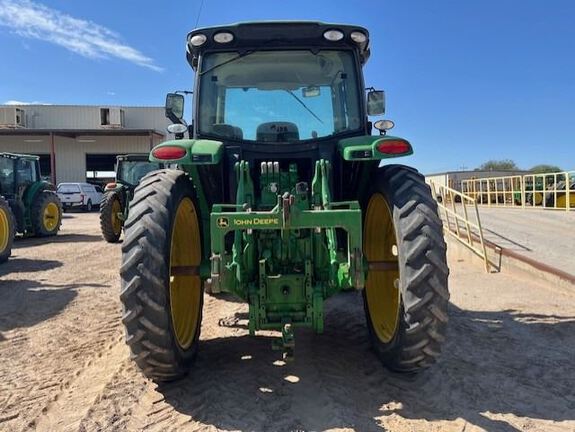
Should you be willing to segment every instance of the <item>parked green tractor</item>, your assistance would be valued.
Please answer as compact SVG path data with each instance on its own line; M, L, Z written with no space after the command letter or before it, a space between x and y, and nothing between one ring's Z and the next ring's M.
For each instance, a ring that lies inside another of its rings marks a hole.
M448 298L446 248L435 201L422 175L409 166L384 164L390 159L409 155L414 151L407 139L386 135L393 124L389 119L371 123L367 116L384 114L384 92L369 89L366 99L362 68L370 56L368 30L357 26L304 22L263 22L197 29L187 36L187 59L195 72L194 117L189 127L182 121L184 96L169 94L165 103L168 117L182 124L171 125L178 139L162 143L151 151L150 161L178 164L181 170L158 170L143 178L135 190L126 224L121 272L123 315L128 344L135 360L146 376L158 381L173 380L187 373L198 350L205 286L215 293L231 293L249 304L249 334L266 329L279 331L274 347L281 350L285 359L293 358L296 332L308 329L324 333L325 299L342 291L357 290L363 294L368 333L376 356L390 369L414 373L436 362L446 333ZM380 135L371 136L374 125Z
M119 241L124 222L127 218L129 209L129 203L133 196L134 190L141 178L152 171L160 169L164 166L162 163L150 162L148 154L130 154L117 156L116 173L116 178L115 182L106 184L105 193L100 205L100 223L102 235L106 241L113 243Z
M16 223L13 214L7 201L0 195L0 263L4 262L10 257L15 231Z
M28 236L49 236L56 235L60 227L62 219L62 204L56 193L53 185L41 179L39 160L38 156L7 153L0 153L0 195L6 199L10 207L16 223L16 232Z

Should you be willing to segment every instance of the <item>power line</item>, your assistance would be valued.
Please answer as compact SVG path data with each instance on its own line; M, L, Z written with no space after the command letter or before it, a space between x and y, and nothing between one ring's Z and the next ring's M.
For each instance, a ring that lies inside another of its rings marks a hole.
M199 8L197 17L194 28L197 28L199 21L203 6L204 2L204 0L201 0L200 6Z

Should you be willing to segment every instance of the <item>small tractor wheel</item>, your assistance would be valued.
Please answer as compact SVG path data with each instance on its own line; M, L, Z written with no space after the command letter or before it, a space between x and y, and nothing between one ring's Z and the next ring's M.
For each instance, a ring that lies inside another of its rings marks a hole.
M121 273L121 298L124 312L122 320L126 330L126 341L132 351L132 357L146 376L156 381L170 381L183 376L187 373L197 353L202 316L203 294L199 270L201 259L201 238L199 209L192 182L184 172L173 170L159 170L149 174L140 181L130 205L130 213L125 225Z
M120 196L116 191L110 191L105 193L104 197L100 205L100 223L102 235L107 242L114 243L118 242L120 238L123 224L123 222L118 215L123 212Z
M16 226L16 221L8 203L5 199L0 196L0 263L5 261L10 257Z
M89 199L87 203L84 208L85 211L88 212L92 212L93 208L92 201Z
M443 236L442 225L437 213L437 206L423 176L411 168L399 165L390 165L378 170L370 192L364 201L364 254L368 264L368 271L364 293L364 303L370 339L377 355L388 368L402 372L416 372L433 364L439 356L441 345L445 337L449 296L448 287L448 269L446 261L446 247Z
M35 236L51 236L56 235L61 225L62 217L62 204L56 193L48 190L45 190L38 193L32 205L31 212L32 229Z

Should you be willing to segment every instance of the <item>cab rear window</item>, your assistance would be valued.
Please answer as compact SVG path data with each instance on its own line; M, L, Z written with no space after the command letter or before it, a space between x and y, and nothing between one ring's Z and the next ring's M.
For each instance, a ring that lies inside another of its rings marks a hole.
M80 189L78 185L72 184L63 184L58 187L57 192L64 193L80 193Z

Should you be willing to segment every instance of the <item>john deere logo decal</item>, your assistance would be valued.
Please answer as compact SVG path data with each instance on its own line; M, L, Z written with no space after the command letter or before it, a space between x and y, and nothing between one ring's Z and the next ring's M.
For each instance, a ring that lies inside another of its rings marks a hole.
M217 226L221 228L226 228L229 226L229 222L227 218L221 217L217 219Z

